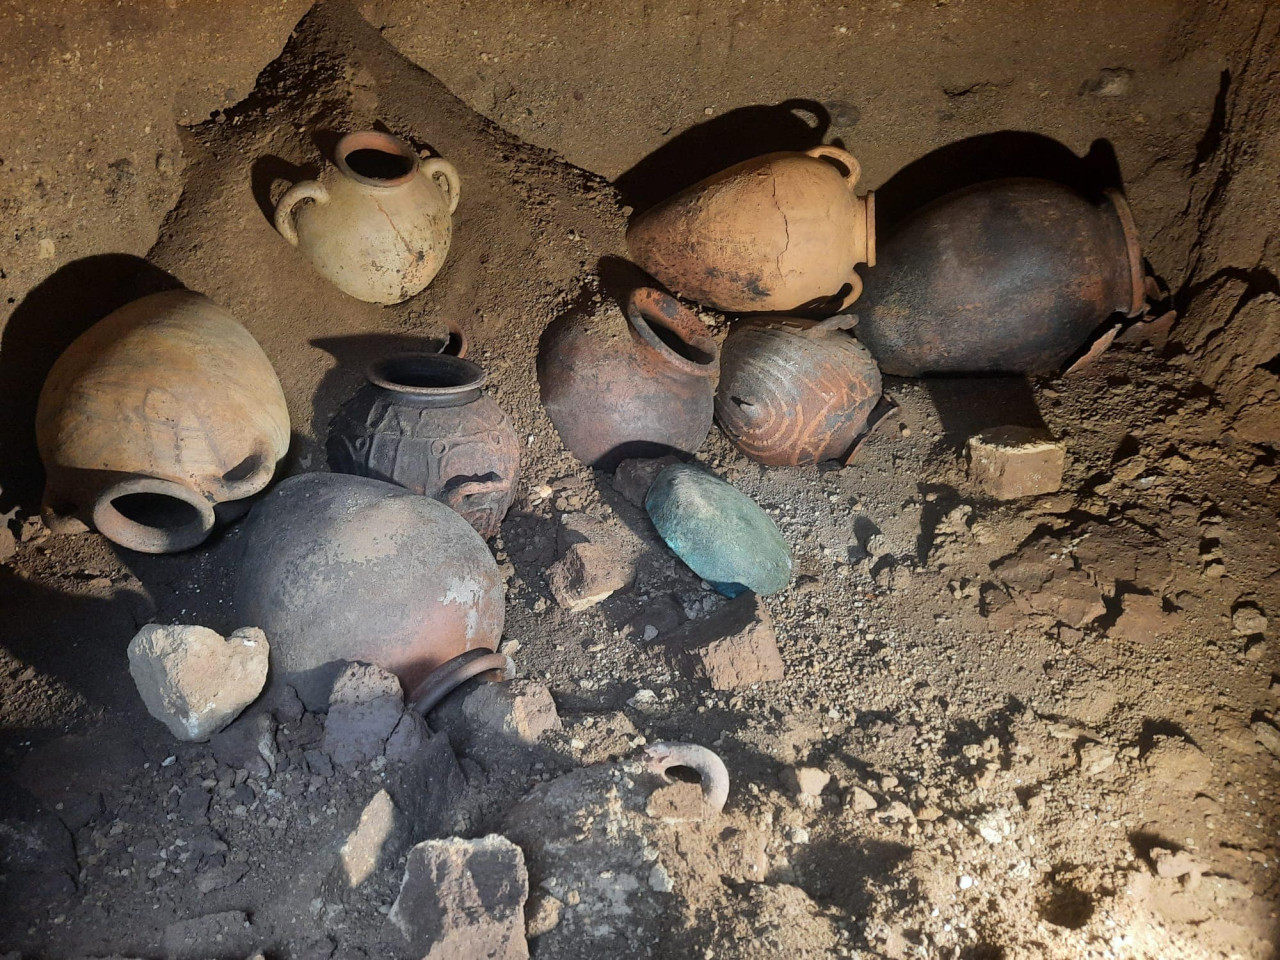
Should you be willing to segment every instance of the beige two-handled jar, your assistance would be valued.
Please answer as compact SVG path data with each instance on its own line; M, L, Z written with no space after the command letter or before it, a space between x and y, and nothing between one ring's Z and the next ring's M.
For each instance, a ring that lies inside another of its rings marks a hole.
M318 179L297 183L282 196L275 209L275 226L285 240L299 249L317 271L350 296L369 302L388 304L400 303L425 289L443 266L451 241L453 213L459 203L461 184L457 170L446 160L435 157L422 162L410 145L401 139L375 130L346 134L337 145L333 165L325 169Z

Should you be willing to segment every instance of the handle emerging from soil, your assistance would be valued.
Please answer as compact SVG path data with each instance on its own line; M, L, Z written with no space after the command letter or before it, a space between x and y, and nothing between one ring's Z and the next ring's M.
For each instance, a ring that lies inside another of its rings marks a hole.
M718 813L722 811L728 798L730 783L727 768L719 756L707 748L695 744L672 742L658 742L646 747L647 769L664 776L667 769L678 766L687 767L697 772L701 779L704 801Z
M451 659L432 672L409 696L409 707L424 716L432 710L461 684L478 675L493 670L502 670L505 676L510 676L513 666L509 658L502 654L486 649L473 649Z
M296 247L299 241L292 210L299 202L309 199L319 204L327 204L331 198L323 185L313 179L297 183L282 196L276 206L274 221L277 230L287 242Z

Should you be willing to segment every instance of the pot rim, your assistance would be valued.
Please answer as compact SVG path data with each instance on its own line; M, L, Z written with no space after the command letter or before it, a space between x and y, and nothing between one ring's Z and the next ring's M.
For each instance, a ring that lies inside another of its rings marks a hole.
M1129 268L1131 287L1130 304L1126 316L1135 317L1142 313L1146 305L1145 273L1141 249L1141 245L1136 223L1124 194L1119 189L1109 188L1104 191L1105 197L1111 204L1119 219L1124 239Z
M410 352L387 357L374 362L366 369L366 378L371 384L397 394L426 398L455 398L470 393L479 392L487 380L487 372L474 362L450 354L421 352ZM396 376L398 365L420 375L437 376L454 380L436 385L408 383Z
M206 540L215 525L215 515L212 504L195 490L179 482L148 476L131 476L109 486L99 494L92 507L93 525L100 533L119 545L139 552L155 554L170 553L193 548ZM134 494L148 494L178 501L195 510L195 517L186 523L170 526L148 524L128 517L115 506L115 500Z
M683 372L700 377L713 376L719 369L719 344L705 333L705 328L691 310L675 298L653 287L640 287L633 291L628 299L626 313L634 337L659 355L665 362ZM667 344L654 328L654 324L672 333L684 344L706 358L698 359L684 356Z
M399 186L409 182L417 175L421 159L406 141L393 135L373 130L346 133L339 141L335 149L335 163L345 176L364 185L377 188L385 188ZM357 173L349 166L347 158L351 153L364 149L374 150L403 158L409 162L409 169L402 175L392 178L374 178Z

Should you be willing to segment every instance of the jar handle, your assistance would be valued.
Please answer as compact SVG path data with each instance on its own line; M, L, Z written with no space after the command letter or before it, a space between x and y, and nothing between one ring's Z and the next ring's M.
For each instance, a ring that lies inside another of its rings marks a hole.
M262 491L270 482L275 473L278 459L268 442L263 440L256 444L253 452L230 471L217 479L221 490L220 501L235 501L253 496Z
M477 647L447 661L431 673L410 695L408 699L410 708L424 716L428 713L460 685L475 676L493 670L502 670L506 680L514 673L514 667L508 656L486 649Z
M801 331L801 334L807 337L819 337L835 331L844 331L851 330L858 322L858 316L854 314L838 313Z
M330 195L323 185L313 179L297 183L282 196L276 205L274 221L277 230L287 242L296 247L299 241L292 209L301 201L310 199L321 205L329 203Z
M492 493L503 488L504 482L500 480L476 480L462 483L445 491L441 494L442 502L458 513L468 497Z
M470 344L465 332L456 322L449 320L447 324L447 339L440 352L444 354L455 356L461 359L465 358Z
M849 282L851 286L851 290L843 299L837 308L837 312L842 314L849 309L854 302L858 299L863 291L863 281L858 273L855 270L851 275Z
M455 211L459 202L461 189L461 180L456 168L448 161L442 158L431 158L421 165L421 169L424 174L433 180L445 195L451 215Z
M860 176L860 165L856 158L849 152L833 145L820 145L804 151L806 155L816 158L826 158L834 160L846 168L847 172L844 178L847 185L851 190L855 186Z

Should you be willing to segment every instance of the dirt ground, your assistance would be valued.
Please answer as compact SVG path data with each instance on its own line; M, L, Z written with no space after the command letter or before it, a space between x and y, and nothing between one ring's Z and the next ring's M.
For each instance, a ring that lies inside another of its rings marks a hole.
M336 852L369 798L385 787L424 835L507 833L525 849L536 905L559 903L559 923L529 941L535 957L1274 957L1277 941L1280 672L1271 617L1280 609L1276 442L1280 393L1278 9L1265 3L1063 3L1040 9L1006 2L656 2L639 5L469 2L67 4L54 9L0 0L0 209L7 227L0 238L0 508L18 542L0 565L1 950L16 956L408 956L387 923L405 861L385 863L355 891L334 882ZM790 589L767 599L785 666L784 680L716 693L665 654L661 634L719 600L658 541L644 514L564 450L538 401L534 364L542 329L569 310L613 311L626 215L739 158L839 141L859 158L886 234L905 213L958 184L1020 172L1126 189L1148 261L1180 315L1169 342L1119 344L1083 377L887 381L901 415L845 468L765 469L743 458L715 428L698 459L768 509L792 548L796 570ZM124 648L142 623L197 623L232 631L228 584L243 542L237 525L194 552L161 558L126 552L98 536L52 537L37 521L41 478L30 429L39 386L52 361L82 330L130 298L177 284L201 291L232 311L264 346L284 385L295 432L288 472L323 469L323 430L370 360L460 323L525 445L520 494L493 548L509 580L505 641L522 679L547 685L564 726L531 745L472 742L458 711L431 718L443 736L412 765L377 760L336 769L317 754L326 721L288 702L264 703L215 744L180 744L145 713L128 673ZM354 302L323 281L272 230L268 212L287 182L315 173L337 133L378 124L455 163L464 183L449 261L425 293L390 309ZM1069 452L1062 492L1002 504L969 484L961 451L972 432L1006 423L1046 424ZM689 740L718 750L733 778L728 807L713 821L651 818L628 765L654 740ZM567 530L600 529L634 568L632 585L582 614L559 609L546 582ZM790 765L819 767L832 777L818 798L797 798L784 779ZM270 758L245 747L267 728Z

